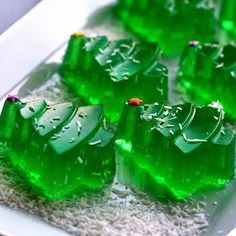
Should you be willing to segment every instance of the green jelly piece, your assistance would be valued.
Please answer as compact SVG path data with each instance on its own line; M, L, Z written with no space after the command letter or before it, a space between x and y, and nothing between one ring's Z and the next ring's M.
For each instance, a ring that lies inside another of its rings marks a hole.
M74 33L71 37L60 69L63 80L77 95L81 97L85 105L96 104L103 104L106 118L111 122L118 122L124 102L131 97L139 97L153 103L153 96L161 101L167 101L167 90L168 82L167 73L167 68L159 62L159 49L157 44L137 43L137 44L130 39L125 39L114 41L110 41L104 36L93 38L85 37Z
M217 44L200 44L196 41L191 41L186 47L182 55L179 67L178 75L177 79L183 91L189 99L195 102L196 104L201 105L214 101L219 101L223 106L226 113L231 118L236 119L235 95L236 85L236 45L228 45L224 46Z
M4 144L4 153L11 161L13 165L33 188L37 192L42 194L50 200L58 200L76 193L81 193L88 190L98 190L112 181L115 174L115 160L113 142L113 133L102 127L103 115L103 107L99 105L80 107L76 107L71 102L53 105L49 105L43 100L24 103L19 100L15 102L11 102L6 99L0 118L0 143Z
M115 141L117 176L121 182L135 188L148 192L157 197L170 198L178 200L186 198L198 190L210 188L222 188L234 176L235 160L235 133L222 127L222 122L224 113L222 109L213 103L203 107L196 107L189 103L172 106L166 106L162 104L156 103L142 106L135 106L125 105L117 130Z
M116 13L121 20L123 24L136 34L146 41L159 43L161 48L167 56L178 54L182 51L186 43L190 40L209 41L213 39L216 22L214 17L215 7L214 1L198 0L185 1L181 0L146 0L142 1L130 0L119 0L115 9Z
M222 28L226 30L228 32L236 39L236 13L235 15L236 9L236 1L234 0L223 0L225 1L221 1L220 19L220 20Z

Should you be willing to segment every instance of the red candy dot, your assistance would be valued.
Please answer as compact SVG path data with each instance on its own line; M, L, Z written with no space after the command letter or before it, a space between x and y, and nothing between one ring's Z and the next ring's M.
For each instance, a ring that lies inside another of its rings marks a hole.
M137 106L142 105L140 104L144 101L138 98L132 98L130 99L129 100L128 104L133 106Z

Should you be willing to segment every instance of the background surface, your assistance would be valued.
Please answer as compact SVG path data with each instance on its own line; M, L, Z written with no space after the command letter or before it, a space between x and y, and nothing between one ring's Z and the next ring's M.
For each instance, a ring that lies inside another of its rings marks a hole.
M38 3L42 0L0 0L0 34L2 34L8 28L24 15L32 8Z

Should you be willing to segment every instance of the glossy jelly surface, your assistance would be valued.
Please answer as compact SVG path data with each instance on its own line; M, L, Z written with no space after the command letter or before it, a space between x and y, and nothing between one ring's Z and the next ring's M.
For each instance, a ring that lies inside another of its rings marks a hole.
M221 25L226 31L230 33L231 37L232 35L235 40L236 38L236 13L235 15L236 9L236 1L234 0L223 0L225 1L221 1L221 5L220 18Z

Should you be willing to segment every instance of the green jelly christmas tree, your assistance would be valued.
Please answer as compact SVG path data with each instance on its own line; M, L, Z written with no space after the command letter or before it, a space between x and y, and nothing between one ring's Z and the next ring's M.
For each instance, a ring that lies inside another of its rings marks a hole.
M26 103L21 102L17 97L10 96L5 102L0 118L0 141L4 147L1 151L10 159L13 165L25 179L26 183L33 187L35 191L40 193L50 200L57 200L66 197L73 193L81 193L88 190L97 190L111 182L115 174L115 163L114 150L112 142L113 134L102 127L103 115L103 108L99 105L94 106L76 107L71 102L53 105L49 105L43 100L39 100Z
M187 42L190 40L208 41L213 40L216 23L214 15L216 6L213 0L193 0L189 1L177 0L147 0L143 1L129 0L119 0L115 9L116 13L124 25L143 39L143 40L151 42L158 42L161 48L166 56L177 54L181 52Z
M196 107L189 103L172 106L166 106L162 103L157 103L141 106L134 106L129 103L125 105L119 124L115 139L117 156L116 157L118 179L123 183L142 190L150 192L152 195L166 198L183 199L200 189L207 188L221 188L234 176L235 156L235 133L222 127L222 122L224 113L219 103L213 103L205 107Z
M114 41L110 41L105 37L88 38L78 32L71 36L60 70L64 82L83 100L84 104L104 104L105 115L110 122L118 122L122 110L123 104L130 96L140 97L152 103L153 96L162 101L167 101L167 90L168 82L167 73L167 68L159 62L159 49L157 44L137 43L129 39L125 39Z
M213 43L212 44L208 43L202 44L196 41L191 41L186 47L182 55L179 68L177 80L181 86L182 90L186 93L188 98L197 104L202 105L212 101L218 101L222 104L227 115L236 120L235 96L236 84L236 46L232 44L225 46Z

